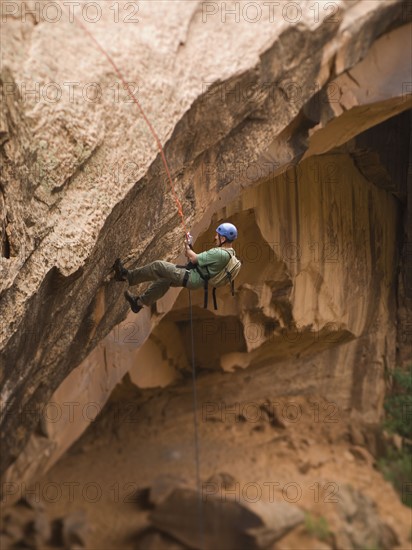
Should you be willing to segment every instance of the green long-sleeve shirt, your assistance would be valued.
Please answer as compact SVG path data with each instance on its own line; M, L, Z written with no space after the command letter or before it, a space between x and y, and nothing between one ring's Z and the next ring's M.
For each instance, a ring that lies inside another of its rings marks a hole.
M226 248L216 247L201 253L197 254L197 264L201 271L206 277L211 278L221 272L227 264L230 259L230 253L234 253L233 248ZM204 283L200 275L195 268L190 272L190 281L193 286L199 287L203 286Z

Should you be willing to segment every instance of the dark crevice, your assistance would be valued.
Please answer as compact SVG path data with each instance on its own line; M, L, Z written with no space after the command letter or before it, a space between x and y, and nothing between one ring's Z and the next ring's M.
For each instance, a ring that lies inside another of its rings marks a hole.
M2 233L2 256L8 259L10 258L10 244L8 236L6 231L4 227L3 226Z
M77 176L85 171L87 166L93 157L96 155L100 148L100 144L97 144L94 149L91 150L89 156L84 159L77 167L76 165L74 172L70 175L59 185L54 185L51 191L51 196L62 192L63 189L67 189L68 186L75 180Z
M355 84L359 89L361 87L359 83L356 79L351 73L349 69L348 71L347 69L346 74Z
M5 192L3 187L0 183L0 213L2 218L1 233L1 256L6 258L10 258L11 248L9 238L6 229L8 223L5 196Z

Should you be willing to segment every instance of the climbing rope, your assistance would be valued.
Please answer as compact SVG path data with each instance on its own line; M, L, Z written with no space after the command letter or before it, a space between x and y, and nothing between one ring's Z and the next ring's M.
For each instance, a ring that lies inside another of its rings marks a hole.
M121 72L112 58L109 54L100 44L93 35L81 21L74 15L74 18L78 24L94 43L99 50L106 58L112 66L114 70L123 84L125 89L139 109L139 110L154 138L158 147L161 156L173 197L176 203L179 216L180 216L182 225L186 236L188 235L188 230L187 230L184 218L182 205L175 190L169 167L165 155L163 147L156 131L151 123L137 98L131 89L128 83L124 78Z
M151 132L158 146L172 192L185 234L186 240L190 237L184 219L182 205L177 195L162 145L158 136L153 126L144 111L140 103L124 78L116 64L108 53L95 38L77 17L74 17L78 24L89 37L100 51L110 63L132 99L138 107L140 112ZM196 468L196 481L198 498L199 537L201 542L201 548L205 548L203 509L203 504L201 490L200 465L200 456L199 435L197 413L197 395L196 380L195 357L194 341L193 316L191 294L189 289L190 320L191 340L192 372L193 400L193 412Z
M194 339L193 320L193 316L191 295L191 291L188 289L189 297L190 321L191 343L192 374L193 400L193 414L194 428L195 450L196 472L196 481L198 497L199 536L201 543L201 548L205 548L204 541L205 543L204 532L203 509L202 493L201 490L200 465L200 451L198 431L197 406L197 398L196 377L195 360Z

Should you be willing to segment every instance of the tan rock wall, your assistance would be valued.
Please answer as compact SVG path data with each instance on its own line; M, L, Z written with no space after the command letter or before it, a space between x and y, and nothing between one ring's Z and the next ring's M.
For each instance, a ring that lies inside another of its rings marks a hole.
M38 412L52 399L72 399L84 404L95 400L101 408L113 387L135 363L137 350L160 320L146 311L133 320L133 336L126 327L111 333L127 312L118 286L106 280L115 256L131 257L134 265L159 257L175 261L180 251L181 230L152 137L130 104L103 99L89 107L84 102L72 103L68 97L54 105L25 98L21 83L44 86L50 79L98 82L106 91L113 82L108 66L78 29L65 22L53 28L42 20L22 22L18 16L9 20L2 83L9 86L2 130L6 174L2 205L6 223L2 248L9 251L0 266L2 274L1 315L2 361L1 366L3 434L2 471L19 455L30 435L33 448L49 449L37 455L30 472L58 456L91 421L82 414L70 424L70 407L63 412L67 432L41 419L43 432L51 437L48 443L35 441L39 418ZM309 145L307 128L315 123L302 120L302 107L333 77L360 61L381 32L407 23L400 1L339 4L341 19L313 21L313 14L306 11L300 24L271 24L268 16L257 26L213 18L204 24L201 4L178 2L171 17L165 3L144 3L140 26L116 26L112 53L129 77L142 83L139 92L161 138L195 238L201 236L213 221L224 215L259 228L258 242L268 249L270 261L259 263L271 283L258 286L253 277L258 261L244 269L250 279L242 290L239 313L233 301L225 299L222 314L239 315L243 325L275 321L275 330L288 331L293 324L328 334L328 323L338 323L341 338L359 337L374 317L369 308L377 296L385 324L389 316L382 289L392 276L386 272L386 256L393 253L362 244L372 238L386 246L392 227L376 235L369 229L385 210L371 191L371 197L355 187L353 202L371 199L372 214L359 207L366 239L359 233L354 238L355 245L363 246L364 261L354 259L355 273L372 286L364 293L339 266L317 267L311 255L334 254L335 243L359 221L349 217L348 223L339 218L350 197L330 186L313 194L306 179L300 191L294 178L267 192L243 191L284 170L287 163L296 162ZM268 340L267 328L255 339L245 339L240 350L233 342L224 361L225 370L256 357L263 362L289 357L294 344L283 341L277 352ZM409 107L399 86L370 101L378 101L374 124ZM300 194L320 207L319 221L307 224L305 206L296 212ZM299 261L287 261L275 246L291 242L303 251ZM262 172L236 174L239 166L248 168L266 158L271 158L278 149L279 157ZM111 24L107 14L93 31L104 44ZM298 100L289 99L285 82L299 82L303 91ZM363 411L378 411L377 403L362 403L363 385L355 400ZM177 293L172 293L157 306L159 315L168 312ZM284 226L269 222L277 211L281 221L283 211L296 222ZM168 355L158 380L174 379ZM345 305L345 287L360 299L355 308ZM64 63L56 64L55 53L59 48L68 51ZM21 478L27 470L26 456L15 468ZM345 396L350 395L352 365L348 365ZM301 349L321 350L322 344L305 341ZM246 101L239 101L237 92L247 89L254 91ZM78 53L88 48L89 56L80 64ZM383 282L370 277L376 265ZM118 181L112 171L120 166L123 176ZM336 289L334 277L343 285ZM68 384L56 390L65 378Z
M238 225L241 232L235 248L245 264L236 282L237 291L235 300L226 288L217 290L219 311L203 310L203 292L193 292L195 348L196 364L200 372L234 372L238 369L247 369L265 387L271 369L276 393L280 395L290 392L321 395L341 408L350 410L367 422L375 423L379 419L384 395L383 370L394 364L396 348L396 309L395 300L397 255L396 236L399 226L399 204L395 197L367 181L357 169L349 155L330 154L310 158L280 176L264 181L253 190L247 190L223 212L217 212L216 219L228 217ZM132 316L99 345L89 359L71 373L41 415L49 444L39 451L38 436L32 437L26 450L9 470L6 479L30 478L50 467L95 417L115 385L127 371L132 381L140 388L164 386L190 375L191 356L188 299L187 291L181 291L171 311L142 344L147 311L141 316ZM210 247L216 223L212 222L210 229L194 244L197 251ZM25 468L30 456L31 470ZM33 464L34 448L37 456Z

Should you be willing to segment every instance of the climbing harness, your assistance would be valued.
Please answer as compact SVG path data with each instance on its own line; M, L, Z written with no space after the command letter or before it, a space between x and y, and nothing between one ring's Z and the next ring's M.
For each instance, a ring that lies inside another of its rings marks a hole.
M230 284L232 297L235 295L234 284L234 280L239 273L242 265L241 261L236 257L235 252L229 252L229 250L222 249L229 254L229 260L225 267L216 275L212 277L205 275L197 265L194 268L202 279L204 283L204 308L208 308L208 293L209 283L213 288L212 292L213 300L214 310L218 310L216 295L216 289L227 284ZM207 273L209 271L205 265Z
M163 163L178 211L184 231L186 240L190 247L192 247L192 238L186 227L183 212L182 205L175 190L169 168L161 142L154 128L150 122L138 100L124 78L121 72L111 57L82 23L75 15L76 21L83 30L90 38L99 50L107 59L112 66L122 82L125 88L137 106L146 123L155 139L160 152ZM200 465L200 451L198 430L197 407L196 373L195 368L195 356L193 326L193 319L191 294L189 289L190 321L191 335L192 369L193 391L193 409L195 448L196 478L198 501L199 535L201 548L205 547L203 512L203 504L201 490Z

